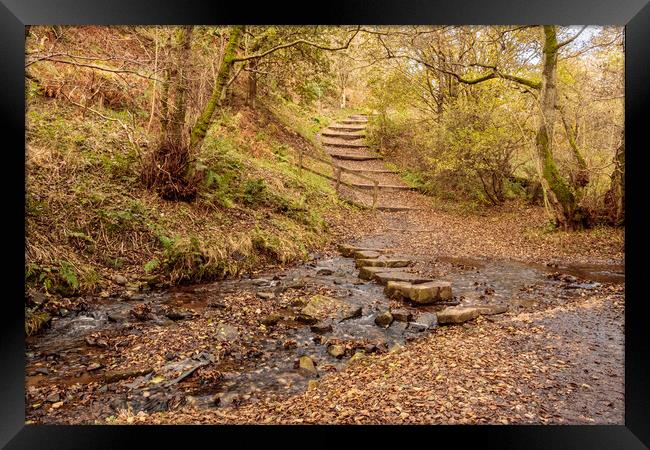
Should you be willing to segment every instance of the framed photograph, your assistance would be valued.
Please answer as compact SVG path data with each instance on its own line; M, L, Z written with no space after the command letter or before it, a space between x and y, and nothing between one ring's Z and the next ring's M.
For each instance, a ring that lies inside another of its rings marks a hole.
M642 290L644 167L641 161L648 98L650 8L644 0L617 2L435 2L347 1L337 5L292 6L186 2L58 2L3 0L0 9L2 43L1 83L10 185L5 188L10 223L20 223L8 238L7 284L20 291L4 300L0 441L5 448L116 448L143 436L153 445L176 446L199 434L212 442L252 430L287 440L284 426L307 425L299 431L361 431L383 440L385 431L419 431L423 438L499 448L649 448L648 342Z

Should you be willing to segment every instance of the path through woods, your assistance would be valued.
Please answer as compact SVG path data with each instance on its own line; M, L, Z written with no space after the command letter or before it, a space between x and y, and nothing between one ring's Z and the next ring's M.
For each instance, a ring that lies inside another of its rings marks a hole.
M425 196L412 191L363 145L364 116L353 116L322 131L323 146L338 164L379 181L378 211L368 214L369 228L351 241L340 243L337 250L314 255L309 264L262 274L257 278L190 286L97 305L78 317L59 320L43 338L34 338L28 345L28 420L49 423L583 423L624 423L623 267L602 257L613 255L612 249L594 249L594 243L550 243L546 246L531 245L522 231L528 219L517 214L462 218L434 208ZM362 188L342 190L342 195L370 205L371 197L368 181L348 173L345 180Z

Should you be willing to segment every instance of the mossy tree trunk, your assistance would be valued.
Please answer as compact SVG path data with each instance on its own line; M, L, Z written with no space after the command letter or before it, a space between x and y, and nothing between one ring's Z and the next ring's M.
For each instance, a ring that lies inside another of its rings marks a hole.
M546 191L548 200L552 208L556 225L563 229L574 229L580 226L582 220L574 193L569 184L560 173L553 156L553 135L556 116L557 86L557 60L559 48L555 26L545 25L543 29L544 33L543 62L542 79L539 100L539 104L541 115L536 136L536 145L537 155L542 167L542 184Z
M228 44L225 51L224 56L218 71L217 76L210 99L199 116L196 123L191 130L190 141L190 147L193 149L200 147L206 135L214 113L218 106L220 106L223 92L228 82L232 68L235 62L235 58L237 49L244 31L244 25L232 26L232 29Z

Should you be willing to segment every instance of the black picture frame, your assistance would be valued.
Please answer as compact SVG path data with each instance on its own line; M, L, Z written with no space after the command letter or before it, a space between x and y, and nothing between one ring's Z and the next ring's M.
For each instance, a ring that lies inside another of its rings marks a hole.
M5 169L2 173L5 214L11 227L4 236L6 268L3 272L6 292L0 313L2 320L0 346L2 361L0 368L0 445L7 448L108 448L135 446L136 440L145 437L150 445L164 448L187 444L189 438L204 438L225 444L232 433L243 434L248 439L260 434L276 432L280 443L290 445L294 440L279 427L223 427L51 426L25 425L25 348L23 313L25 241L14 237L25 233L24 195L18 186L25 186L25 159L20 150L25 144L24 25L53 24L235 24L545 24L626 25L626 162L627 222L626 226L625 391L625 426L466 426L400 427L400 431L418 432L420 438L435 445L442 445L442 438L450 439L456 446L472 440L483 448L618 448L633 449L650 447L650 355L643 308L647 300L642 291L644 268L640 263L644 254L643 200L645 196L642 158L647 128L646 119L650 97L648 70L650 62L650 6L646 0L588 1L551 0L547 1L501 0L480 1L360 0L282 6L275 2L260 3L215 1L211 2L143 0L86 1L62 0L0 0L0 81ZM333 440L331 446L348 438L340 433L360 430L365 427L307 427ZM395 427L374 427L367 435L381 441Z

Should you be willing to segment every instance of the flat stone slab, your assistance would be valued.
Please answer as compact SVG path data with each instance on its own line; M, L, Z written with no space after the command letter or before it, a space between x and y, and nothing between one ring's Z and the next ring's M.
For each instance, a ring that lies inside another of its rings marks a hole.
M355 252L360 251L370 251L380 253L384 253L390 250L388 249L363 247L361 247L345 244L339 244L338 249L341 254L346 257L350 257L354 255Z
M301 309L300 314L323 321L332 318L340 320L354 316L357 309L358 309L343 300L333 297L322 295L315 295L310 299L305 307Z
M389 281L385 289L386 295L391 298L398 298L407 299L419 304L429 304L442 301L448 301L452 299L452 291L450 282L442 281L433 281L417 284L413 284L409 282L402 282Z
M480 315L478 308L472 307L450 307L452 308L447 308L437 313L437 320L439 324L457 324L465 322L474 319Z
M367 266L359 268L359 278L366 280L372 280L377 273L384 272L392 272L390 271L399 272L403 272L403 268L390 268L378 267Z
M411 260L398 258L393 258L377 257L379 258L365 259L356 259L356 266L359 267L379 267L400 268L409 266L412 262Z
M352 256L356 259L372 259L377 258L381 256L381 253L376 251L368 250L357 250L353 252Z
M506 313L509 309L508 305L502 304L495 305L490 305L472 306L478 310L480 315L494 315L499 314Z
M420 275L412 273L401 271L385 271L385 268L383 272L378 272L373 275L374 280L381 284L386 284L390 281L400 281L414 283L424 283L432 281L431 278L424 277Z

